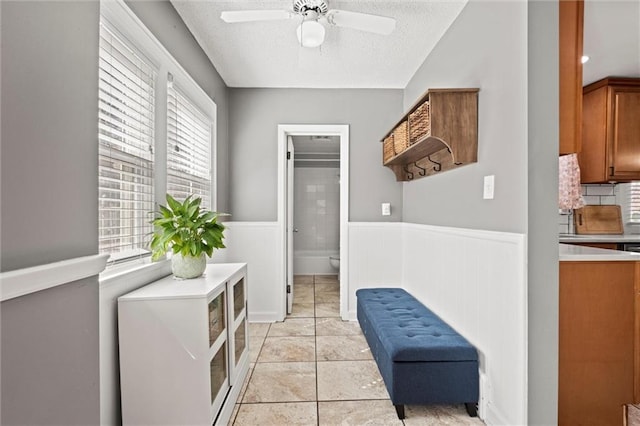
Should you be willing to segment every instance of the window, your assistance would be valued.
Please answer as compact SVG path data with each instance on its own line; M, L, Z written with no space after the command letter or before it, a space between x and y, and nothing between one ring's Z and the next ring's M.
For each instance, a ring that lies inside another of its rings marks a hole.
M214 171L216 105L126 5L123 1L100 2L100 18L98 143L99 147L99 253L110 253L110 264L144 258L141 263L146 263L150 252L148 247L153 229L150 223L158 202L164 204L166 192L181 200L191 195L203 197L203 207L215 210ZM118 271L129 268L126 263Z
M629 184L629 222L640 223L640 182L633 182Z
M183 199L190 195L198 196L202 198L201 206L210 210L211 204L211 120L202 112L180 91L173 86L170 76L168 87L167 136L167 192L177 199Z
M100 25L99 82L99 248L101 253L109 253L116 261L146 252L147 236L152 230L148 213L154 209L154 116L156 71L143 56L130 47L104 25Z

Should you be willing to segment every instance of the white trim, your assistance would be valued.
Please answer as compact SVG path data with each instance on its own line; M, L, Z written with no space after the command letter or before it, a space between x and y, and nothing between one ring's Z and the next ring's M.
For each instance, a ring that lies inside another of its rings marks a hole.
M279 223L276 221L251 222L237 221L228 221L226 222L221 222L227 227L232 227L237 228L244 227L249 228L253 227L264 228L275 228L279 226Z
M98 275L105 267L109 254L100 254L75 258L71 259L12 271L0 273L0 286L1 302L14 298L79 280L85 278Z
M393 228L405 225L409 223L399 222L349 222L349 228L370 228L374 227L389 228Z
M349 286L348 277L348 263L349 189L349 125L341 124L311 124L307 125L295 124L279 124L278 129L278 214L277 221L281 235L281 246L283 251L286 247L286 225L285 221L286 207L286 166L287 136L323 135L340 137L340 267L340 313L343 320L347 320L349 316L348 309L348 291ZM280 318L284 319L286 312L286 279L287 275L285 257L287 253L281 253L280 266L280 278L283 295L278 311L282 313Z
M403 222L403 227L410 229L423 230L443 234L461 236L468 238L514 243L514 244L526 246L524 242L525 234L512 233L508 232L494 231L466 228L460 228L429 225Z

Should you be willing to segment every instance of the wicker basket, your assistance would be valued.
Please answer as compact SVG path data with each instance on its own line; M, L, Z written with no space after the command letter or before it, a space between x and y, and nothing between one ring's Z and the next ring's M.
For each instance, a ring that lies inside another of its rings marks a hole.
M408 132L408 122L405 120L396 127L393 132L393 138L395 154L399 154L405 150L408 146L408 141L409 137Z
M395 156L394 146L394 142L393 133L392 133L384 139L383 144L383 164L385 163Z
M412 145L426 136L430 135L430 125L429 102L427 100L409 115L409 145Z

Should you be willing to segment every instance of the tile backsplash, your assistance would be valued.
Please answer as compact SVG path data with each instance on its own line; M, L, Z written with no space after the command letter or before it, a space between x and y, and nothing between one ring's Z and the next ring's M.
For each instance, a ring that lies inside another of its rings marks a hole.
M582 188L583 199L587 205L613 205L618 204L617 201L616 192L617 186L614 184L584 184Z
M636 232L636 229L629 229L625 215L628 203L625 188L625 184L581 184L584 202L588 205L621 205L623 213L623 221L625 228L625 232ZM572 210L562 210L559 215L559 233L575 233L573 215Z

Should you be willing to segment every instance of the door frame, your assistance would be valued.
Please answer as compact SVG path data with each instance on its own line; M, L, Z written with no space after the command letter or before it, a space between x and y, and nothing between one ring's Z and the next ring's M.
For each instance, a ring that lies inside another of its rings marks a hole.
M286 298L287 272L287 233L286 220L287 204L286 200L287 188L287 136L340 136L340 245L339 249L340 257L340 315L343 320L348 320L348 260L349 249L348 244L349 198L349 125L343 124L278 124L278 212L277 219L278 227L281 238L280 244L282 257L280 277L282 277L279 316L283 321L286 316L287 306Z
M295 153L293 136L287 134L287 160L286 165L287 181L286 204L286 235L287 241L285 249L286 261L285 259L286 269L286 282L287 286L286 299L287 305L286 310L288 314L292 313L294 294L294 273L293 269L294 257L294 234L296 231L294 225L294 211L295 195L294 197L295 184L294 169ZM289 290L289 284L291 287Z

